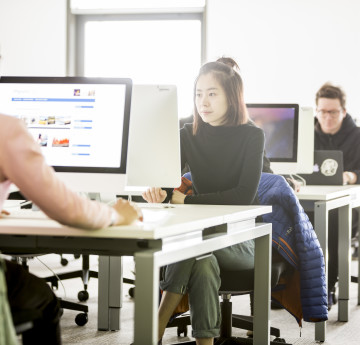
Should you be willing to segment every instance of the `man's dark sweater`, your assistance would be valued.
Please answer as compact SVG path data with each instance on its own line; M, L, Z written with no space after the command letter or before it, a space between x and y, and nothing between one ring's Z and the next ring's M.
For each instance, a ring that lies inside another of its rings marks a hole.
M339 150L343 152L344 171L354 172L357 176L357 180L356 184L360 184L360 128L357 127L350 115L346 114L341 127L337 133L333 134L326 134L322 132L319 122L315 119L315 150Z
M192 124L185 124L180 133L181 143L181 156L182 168L188 163L192 177L194 195L185 197L185 204L213 204L236 205L251 205L255 199L262 169L264 149L264 132L250 123L234 127L203 125L195 137L192 133Z

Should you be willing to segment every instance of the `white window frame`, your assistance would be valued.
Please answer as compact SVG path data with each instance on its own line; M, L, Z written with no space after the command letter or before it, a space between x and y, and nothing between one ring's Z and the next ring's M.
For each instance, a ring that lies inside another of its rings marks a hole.
M156 13L147 10L142 14L140 9L133 13L98 14L89 14L89 11L85 11L85 15L83 11L76 11L76 14L72 14L75 20L75 39L73 49L70 47L69 52L73 51L75 56L73 58L69 57L69 61L68 70L70 75L84 76L84 48L85 34L84 29L87 22L92 21L131 21L146 20L150 21L169 20L199 20L201 24L201 64L205 62L205 55L206 49L205 44L206 40L205 21L205 15L204 8L189 8L187 9L167 9L163 11L156 8Z

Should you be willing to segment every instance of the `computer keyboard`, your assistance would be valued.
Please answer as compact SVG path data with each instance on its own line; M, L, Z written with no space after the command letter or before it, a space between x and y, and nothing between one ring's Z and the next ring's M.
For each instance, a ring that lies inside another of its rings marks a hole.
M175 207L174 205L167 203L137 203L138 206L142 209L170 209Z
M165 222L171 215L169 209L159 208L142 208L143 218L143 223L146 224L160 224Z

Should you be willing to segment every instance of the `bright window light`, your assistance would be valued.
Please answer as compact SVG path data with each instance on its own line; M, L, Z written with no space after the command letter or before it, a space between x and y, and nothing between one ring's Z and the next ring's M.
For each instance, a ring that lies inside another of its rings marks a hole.
M130 77L134 84L176 84L178 91L179 117L187 117L192 113L193 101L193 84L201 63L201 20L122 20L120 21L86 21L84 29L84 75L88 77Z

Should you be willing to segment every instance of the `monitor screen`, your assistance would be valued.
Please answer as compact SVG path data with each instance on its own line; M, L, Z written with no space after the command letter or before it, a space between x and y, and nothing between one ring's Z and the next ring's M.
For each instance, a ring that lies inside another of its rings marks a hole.
M247 106L250 118L254 121L256 125L263 129L265 134L265 147L266 153L270 161L277 162L284 161L293 162L297 162L298 126L299 107L298 104L248 104Z
M97 174L113 174L113 178L117 175L126 173L127 151L132 83L130 79L112 78L54 77L1 77L0 82L0 112L23 120L29 131L40 146L48 164L54 167L55 171L59 173L69 173L75 181L69 182L75 190L87 192L100 192L105 186L106 179L104 175L100 176L103 181L95 181ZM88 187L84 185L85 181L81 181L87 174L90 179ZM114 190L118 187L113 185Z
M303 173L312 169L313 162L314 140L313 113L312 108L306 107L301 107L297 104L247 104L249 115L256 125L263 129L265 134L265 148L266 154L271 163L271 167L275 173L282 174L292 174Z

